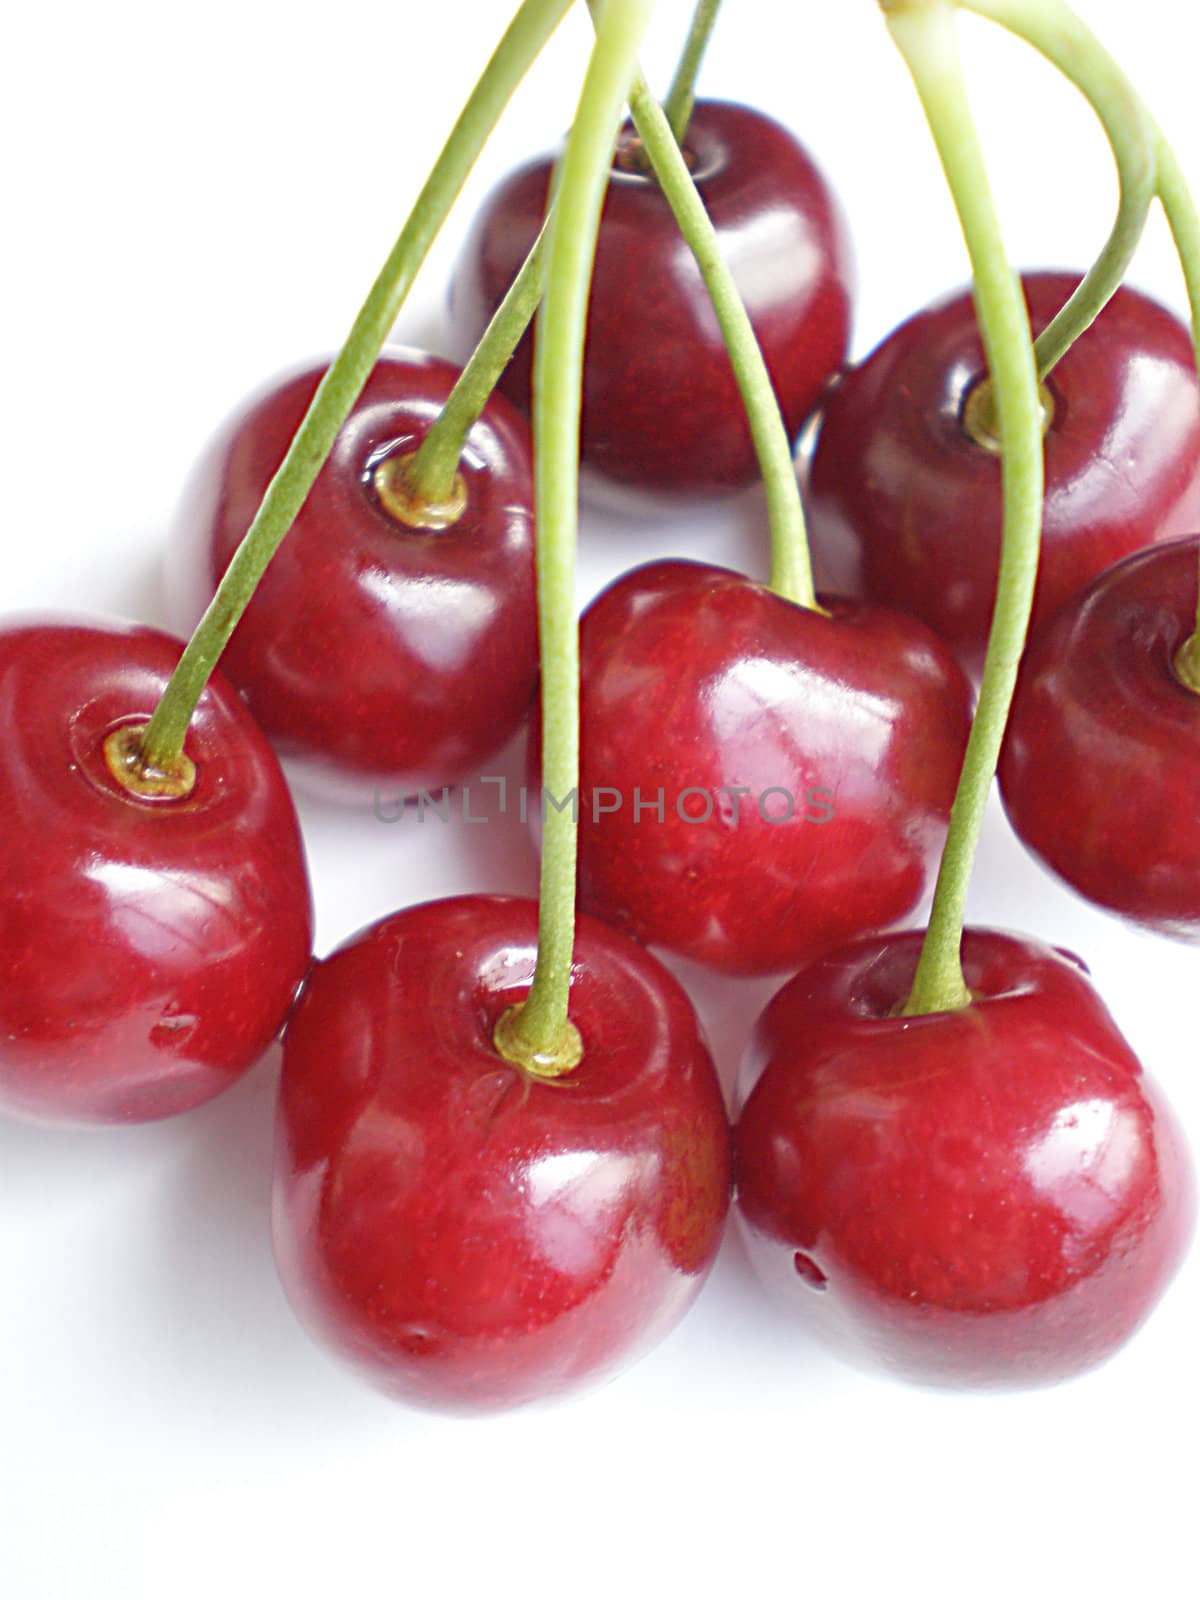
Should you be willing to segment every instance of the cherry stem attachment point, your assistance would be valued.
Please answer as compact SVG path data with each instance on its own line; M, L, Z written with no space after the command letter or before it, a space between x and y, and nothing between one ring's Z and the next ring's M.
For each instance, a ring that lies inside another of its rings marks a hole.
M468 432L477 420L533 318L541 296L548 224L548 216L515 279L489 322L433 425L411 460L408 478L413 493L436 505L450 497Z
M676 144L683 146L695 101L695 86L720 9L721 0L697 0L687 38L671 84L663 103L663 110Z
M552 1079L564 1076L574 1070L584 1057L582 1036L569 1019L565 1020L551 1050L546 1053L535 1049L522 1034L521 1024L526 1002L521 1002L504 1011L496 1022L493 1038L496 1049L507 1061L520 1067L531 1076L543 1079Z
M103 741L102 750L106 766L112 779L130 795L144 800L181 800L190 795L195 786L197 775L195 764L182 750L169 770L160 768L147 761L144 747L145 719L122 724L110 732Z
M1185 687L1200 696L1200 625L1197 630L1184 644L1178 652L1174 664L1177 677Z
M1017 278L1008 261L979 140L969 106L958 55L953 9L948 0L888 11L887 24L912 76L950 188L971 261L977 309L999 421L1004 503L1003 538L995 605L979 698L953 806L927 931L904 1015L910 1016L965 1008L971 1000L963 975L960 952L967 890L1032 609L1041 531L1044 472L1037 375L1028 316Z
M543 787L554 802L544 808L537 963L531 990L509 1025L495 1031L497 1052L534 1072L538 1061L556 1061L576 1048L568 1016L575 921L579 763L579 651L575 589L580 417L586 316L600 217L619 127L654 0L606 0L575 117L561 160L549 223L544 297L539 310L534 365L535 508L539 636L542 670Z
M171 772L182 750L187 727L203 689L268 564L300 510L345 421L361 393L418 270L485 143L518 85L568 10L573 0L523 0L465 105L342 348L324 376L281 464L209 607L201 619L144 732L143 753L149 766Z
M374 468L371 477L372 487L380 506L393 521L403 527L425 532L443 531L457 523L466 509L468 496L465 481L457 469L458 456L453 459L449 480L443 489L439 486L436 499L429 487L416 482L420 451L387 454Z
M976 444L998 456L1003 455L991 383L984 378L970 386L962 403L959 420L961 428ZM1056 409L1053 393L1047 388L1039 384L1039 403L1043 438L1052 426Z

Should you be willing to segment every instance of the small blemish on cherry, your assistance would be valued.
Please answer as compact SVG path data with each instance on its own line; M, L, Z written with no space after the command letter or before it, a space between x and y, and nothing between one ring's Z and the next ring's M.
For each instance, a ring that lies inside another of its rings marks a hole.
M800 1250L794 1253L793 1262L796 1272L804 1282L817 1291L824 1291L828 1285L827 1276L810 1256Z

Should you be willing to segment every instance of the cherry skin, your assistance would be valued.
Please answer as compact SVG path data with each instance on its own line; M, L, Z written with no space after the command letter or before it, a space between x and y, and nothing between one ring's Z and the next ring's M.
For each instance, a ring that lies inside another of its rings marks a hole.
M461 468L466 507L453 525L438 529L408 526L389 510L380 473L417 447L450 392L458 372L451 364L413 351L394 350L383 356L230 641L222 663L295 775L306 786L335 799L354 802L441 788L473 774L518 730L529 709L537 672L531 461L527 423L500 397L493 396L469 434ZM171 566L174 616L189 631L208 603L308 407L323 370L318 367L277 384L230 421L200 462L182 503Z
M854 934L896 923L919 904L936 868L969 729L971 690L947 649L919 621L855 602L825 599L830 616L800 608L736 573L697 563L664 560L629 572L592 601L581 622L580 904L636 937L732 974L783 972Z
M182 1112L217 1095L261 1056L285 1019L310 962L312 902L297 818L276 757L231 685L216 674L200 699L184 747L196 770L195 786L185 798L139 798L112 776L103 748L110 731L148 719L180 653L180 643L153 630L60 619L10 620L0 630L0 702L5 707L0 759L0 1110L41 1121L75 1124L147 1121Z
M964 430L963 408L985 366L970 296L963 292L911 318L845 379L827 402L811 466L807 499L817 581L830 589L873 599L920 616L955 648L970 672L979 674L989 628L1000 548L1002 509L999 458ZM1200 516L1200 411L1190 335L1174 315L1133 289L1121 288L1096 322L1054 369L1046 384L1052 411L1045 436L1047 485L1043 542L1034 613L1035 626L1105 566L1157 539L1192 530ZM1048 323L1079 281L1075 275L1037 271L1023 280L1035 335Z
M1159 933L1200 941L1200 693L1186 687L1174 668L1177 655L1195 628L1200 538L1161 543L1127 558L1099 576L1033 637L1021 670L999 769L1004 807L1017 834L1045 865L1089 900Z
M729 1131L720 1089L690 1004L676 981L639 947L589 918L579 918L570 1011L584 1043L582 1063L558 1080L535 1079L496 1054L491 1037L498 1017L527 994L537 950L537 908L531 901L469 896L409 908L362 931L317 966L286 1032L273 1211L276 1257L290 1300L310 1330L375 1384L404 1402L442 1410L483 1412L561 1396L629 1362L663 1336L695 1298L715 1257L730 1199Z
M852 944L801 972L779 992L761 1017L744 1066L735 1147L738 1212L756 1271L797 1317L845 1356L924 1384L954 1387L1030 1386L1065 1379L1107 1358L1128 1339L1153 1308L1184 1256L1196 1205L1190 1163L1174 1116L1116 1028L1078 960L1031 940L986 930L968 930L963 943L964 976L976 1000L967 1010L907 1019L898 1015L913 979L922 936L911 933Z
M581 454L584 465L608 484L669 496L693 496L740 488L757 480L759 469L734 376L703 282L654 177L639 164L640 146L628 128L622 138L606 197L592 283L584 374ZM789 432L793 438L846 357L850 326L850 253L838 206L812 161L788 131L761 113L737 104L699 101L684 141L692 171L761 346ZM530 162L509 177L486 199L451 280L451 313L467 347L477 338L512 282L541 225L553 162L549 156ZM505 393L526 410L531 402L532 338L527 335L501 382Z

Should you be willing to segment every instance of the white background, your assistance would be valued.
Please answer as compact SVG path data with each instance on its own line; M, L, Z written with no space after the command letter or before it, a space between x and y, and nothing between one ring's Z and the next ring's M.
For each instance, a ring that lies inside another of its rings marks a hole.
M8 1600L247 1596L716 1594L1181 1596L1193 1592L1200 1261L1196 1254L1144 1333L1104 1370L1056 1390L998 1398L933 1395L862 1377L811 1348L760 1299L732 1237L701 1302L658 1352L607 1388L553 1411L458 1423L396 1409L335 1367L296 1326L274 1277L266 1226L274 1067L263 1067L214 1105L168 1126L77 1136L0 1124L0 1593ZM505 3L213 0L201 7L67 1L9 16L0 91L4 248L0 263L3 609L61 604L161 620L160 565L178 487L197 450L227 410L271 372L338 343L509 9ZM811 145L851 216L861 272L855 352L964 275L964 255L907 79L870 0L728 0L702 87L771 110ZM1099 133L1065 85L993 29L963 28L1013 258L1022 265L1084 265L1107 230L1116 193ZM993 814L971 897L972 918L1040 933L1083 953L1120 1022L1200 1143L1196 952L1133 935L1054 888ZM529 890L534 880L527 841L502 826L421 834L304 805L323 949L397 905L456 890ZM513 108L402 317L401 334L445 349L444 289L456 242L486 184L567 125L589 29L573 16ZM1128 65L1200 181L1194 54L1178 0L1080 0L1088 17ZM632 525L585 517L583 592L649 555L681 552L766 572L762 508L753 495L701 515ZM693 983L727 1079L769 984ZM687 4L663 0L644 59L655 83L668 79ZM1134 277L1182 310L1181 290L1162 231L1154 227Z

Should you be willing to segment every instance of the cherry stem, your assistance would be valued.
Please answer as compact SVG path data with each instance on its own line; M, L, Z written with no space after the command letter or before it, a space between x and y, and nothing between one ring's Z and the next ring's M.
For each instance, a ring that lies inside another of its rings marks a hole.
M537 962L532 987L523 1005L503 1017L494 1037L498 1052L540 1076L556 1075L561 1060L578 1061L581 1046L568 1014L574 940L579 764L579 658L575 587L580 423L585 325L600 216L624 106L637 66L637 55L654 0L606 0L575 117L559 166L556 196L549 220L545 290L536 330L534 372L535 503L539 636L542 670L543 786L547 799L543 829Z
M1183 272L1189 302L1192 334L1197 372L1200 376L1200 214L1174 152L1160 132L1158 155L1158 195L1166 216ZM1197 619L1195 631L1180 649L1176 659L1177 677L1190 689L1200 695L1200 583L1198 583Z
M803 507L788 436L763 355L731 271L721 254L717 235L670 124L665 104L658 105L639 71L629 101L634 125L643 149L681 233L696 262L727 349L743 403L766 494L771 542L770 588L781 597L818 612Z
M548 223L548 216L523 264L482 335L433 425L409 462L407 472L409 486L416 495L436 506L450 498L468 432L478 419L532 319L541 296Z
M664 107L658 106L640 74L631 92L630 105L636 131L677 224L696 261L729 354L745 410L766 493L771 539L770 587L782 597L818 611L803 509L788 435L764 359L732 273L721 254L716 233L672 130Z
M1093 107L1107 133L1119 171L1121 197L1117 221L1103 253L1072 298L1036 342L1041 378L1096 315L1121 281L1143 230L1149 203L1157 196L1163 207L1183 270L1189 302L1196 367L1200 376L1200 216L1174 152L1121 67L1064 0L958 0L962 7L996 22L1038 50L1073 82ZM1176 665L1181 681L1200 694L1200 596L1198 592L1196 631L1180 650Z
M1108 138L1119 177L1119 202L1116 220L1102 251L1068 301L1034 342L1039 380L1043 382L1081 334L1092 324L1121 284L1141 238L1156 189L1158 139L1155 125L1126 75L1088 27L1062 0L958 0L959 7L995 22L1037 50L1077 88L1095 112Z
M889 29L911 73L947 179L970 256L979 321L999 418L1004 504L1003 538L994 610L979 697L953 807L928 926L905 1016L959 1009L971 1004L961 965L961 941L968 884L1004 732L1032 607L1039 551L1044 487L1042 440L1037 374L1028 316L1018 280L1008 261L979 140L969 106L958 54L952 0L927 0L899 8L884 1Z
M695 102L695 84L707 50L722 0L697 0L688 35L663 107L673 137L678 147L683 145Z
M571 5L572 0L523 0L465 105L342 348L322 380L283 460L209 607L201 619L143 734L143 755L149 765L170 773L177 766L190 720L203 689L268 564L302 506L340 430L362 390L422 262L507 102Z

